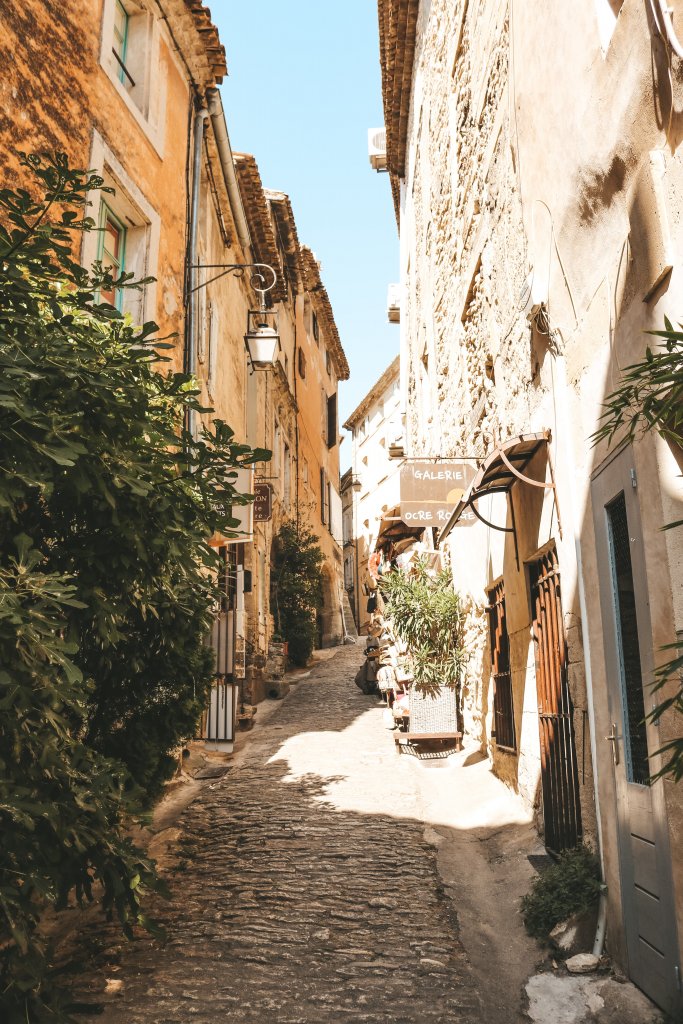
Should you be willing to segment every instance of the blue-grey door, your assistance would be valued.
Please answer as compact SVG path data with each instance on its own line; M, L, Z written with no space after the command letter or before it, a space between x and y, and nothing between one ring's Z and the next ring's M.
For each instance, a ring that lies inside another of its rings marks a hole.
M616 811L622 901L630 977L653 1001L673 1015L680 1004L678 952L673 900L669 838L662 781L650 781L659 764L653 755L661 745L657 727L645 719L652 707L653 649L645 555L642 539L638 484L631 446L626 446L593 479L592 494L611 729L608 736L596 738L602 747L601 766L613 766L617 802Z

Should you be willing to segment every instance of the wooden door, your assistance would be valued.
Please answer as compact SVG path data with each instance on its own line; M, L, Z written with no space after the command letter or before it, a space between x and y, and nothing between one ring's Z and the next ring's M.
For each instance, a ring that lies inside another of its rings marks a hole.
M680 1001L678 957L667 821L662 782L649 781L655 770L650 758L660 745L656 727L644 719L654 700L647 690L653 676L652 634L637 482L631 447L624 448L593 480L592 493L611 729L609 735L596 741L611 746L609 764L614 773L621 891L629 968L632 980L661 1007L673 1015Z
M576 847L582 841L582 829L573 723L573 709L568 686L568 659L562 612L559 570L556 551L554 546L528 566L533 619L532 634L535 645L536 676L541 754L541 772L545 841L546 848L556 853Z

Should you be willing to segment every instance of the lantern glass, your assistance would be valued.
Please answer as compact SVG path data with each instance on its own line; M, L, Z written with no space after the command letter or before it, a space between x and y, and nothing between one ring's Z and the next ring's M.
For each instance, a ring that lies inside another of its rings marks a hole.
M265 369L274 365L277 360L280 339L277 329L277 314L271 311L249 311L248 328L245 337L245 343L251 364L254 369Z

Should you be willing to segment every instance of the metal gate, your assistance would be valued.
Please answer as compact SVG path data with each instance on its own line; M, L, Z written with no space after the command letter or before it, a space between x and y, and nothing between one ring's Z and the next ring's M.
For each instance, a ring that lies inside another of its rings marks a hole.
M222 592L220 606L215 616L211 636L207 639L215 655L215 678L211 689L208 706L202 716L196 738L207 741L232 743L234 739L238 684L235 679L237 582L238 569L234 547L224 546L218 549L222 565L219 577L220 588Z
M532 633L535 645L536 676L539 719L545 846L553 852L574 848L582 841L582 829L573 723L573 709L568 686L567 648L562 613L559 568L554 547L529 565L530 586L533 615Z

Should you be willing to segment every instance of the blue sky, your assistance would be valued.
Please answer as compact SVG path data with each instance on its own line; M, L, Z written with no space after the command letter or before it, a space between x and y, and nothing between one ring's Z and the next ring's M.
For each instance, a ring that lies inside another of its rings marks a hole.
M226 50L229 74L221 89L233 150L254 153L265 186L287 192L291 198L301 242L310 246L322 263L322 276L332 302L340 335L351 369L350 381L340 386L340 417L343 421L399 351L398 326L386 322L386 292L388 283L398 280L398 239L388 177L371 170L367 155L367 129L383 125L378 54L377 6L374 0L347 0L342 4L321 3L317 0L262 0L257 4L240 4L208 0ZM342 446L342 467L350 463L349 439Z

